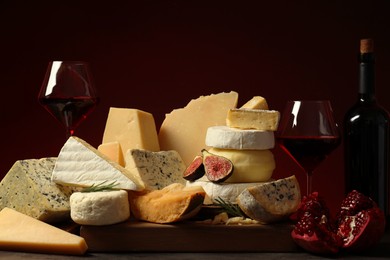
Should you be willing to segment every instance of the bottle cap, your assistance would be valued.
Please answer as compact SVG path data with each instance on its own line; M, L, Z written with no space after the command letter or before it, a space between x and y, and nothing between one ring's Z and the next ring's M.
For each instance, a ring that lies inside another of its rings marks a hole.
M365 53L372 53L374 49L374 44L372 39L361 39L360 42L360 53L364 54Z

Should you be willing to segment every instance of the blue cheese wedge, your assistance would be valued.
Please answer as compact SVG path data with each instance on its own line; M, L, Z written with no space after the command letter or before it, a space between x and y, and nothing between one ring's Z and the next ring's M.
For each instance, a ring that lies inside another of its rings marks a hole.
M138 176L143 182L147 190L159 190L173 183L178 183L185 184L185 180L183 177L183 173L187 167L177 151L172 150L168 151L153 152L140 149L129 149L126 154L125 159L126 165L126 169L130 171L134 175Z
M138 176L133 174L117 163L113 161L83 140L74 136L69 138L62 148L60 152L52 174L51 179L53 182L65 185L86 187L108 181L113 182L117 185L114 188L128 190L144 190L144 184Z
M123 190L109 190L111 191L88 192L76 192L71 195L70 199L71 217L74 222L83 225L93 225L97 226L114 224L122 222L126 220L130 217L130 210L129 206L128 193Z
M70 211L69 198L74 189L51 182L50 178L57 158L43 158L41 159L36 159L20 160L16 161L12 167L0 183L0 210L6 207L11 208L19 212L48 223L54 223L70 219Z

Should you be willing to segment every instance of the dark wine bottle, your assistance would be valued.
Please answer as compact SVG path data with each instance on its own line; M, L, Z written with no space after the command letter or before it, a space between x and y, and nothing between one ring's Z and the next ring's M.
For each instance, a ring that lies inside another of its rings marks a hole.
M373 39L362 39L360 42L359 67L359 78L358 101L349 110L346 114L344 120L344 138L345 160L345 173L346 193L355 189L372 198L386 214L386 218L389 219L389 178L388 174L389 148L389 113L382 107L378 103L375 96L375 63Z

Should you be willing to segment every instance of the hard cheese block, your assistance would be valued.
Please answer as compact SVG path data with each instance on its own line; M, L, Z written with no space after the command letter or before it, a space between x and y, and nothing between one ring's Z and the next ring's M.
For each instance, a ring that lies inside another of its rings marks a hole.
M26 215L9 208L5 208L0 211L0 250L6 250L42 253L79 255L83 255L87 250L87 245L84 238L78 236L67 232Z
M51 175L57 158L43 158L41 159L17 160L12 167L0 183L0 210L6 207L11 208L37 219L51 223L67 220L70 218L70 211L69 198L74 189L57 184L50 181Z
M255 129L263 131L276 131L278 127L280 116L280 112L273 110L249 109L239 109L229 109L226 120L226 125L230 127L245 129Z
M98 146L98 151L99 151L108 157L113 161L124 167L125 166L124 159L121 147L119 142L117 141L113 141L115 142L104 143Z
M128 149L143 149L153 151L159 151L160 149L155 122L152 114L138 109L118 108L111 107L107 119L102 144L117 141L119 142L122 150L123 158Z
M107 191L87 192L76 192L71 195L70 199L71 213L71 217L74 222L83 225L95 225L97 226L114 224L122 222L126 220L130 217L130 213L128 197L128 193L123 190L105 190Z
M208 127L218 125L226 125L226 117L229 109L237 107L238 93L232 91L229 93L222 93L206 96L202 96L189 102L186 107L173 110L170 114L166 114L165 119L162 124L158 136L161 150L174 150L178 152L187 166L192 162L196 155L200 154L201 150L205 147L205 138Z
M205 142L206 146L218 148L228 149L249 150L268 150L274 148L275 143L274 132L272 131L264 131L248 129L240 129L224 126L214 126L207 129Z
M133 175L142 180L145 189L152 190L156 190L161 189L173 183L185 183L185 179L183 177L183 172L185 171L186 167L180 155L175 150L155 152L137 149L128 150L125 158L126 164L126 169Z
M62 148L60 152L51 177L52 181L62 184L78 186L86 186L97 185L108 181L117 183L116 184L115 188L129 190L140 190L144 189L143 181L133 174L113 161L83 140L72 135L67 141Z

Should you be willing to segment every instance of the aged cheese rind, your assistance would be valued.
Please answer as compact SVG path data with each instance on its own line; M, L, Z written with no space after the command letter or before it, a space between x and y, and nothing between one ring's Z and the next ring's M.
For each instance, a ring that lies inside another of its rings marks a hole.
M296 211L301 201L301 196L299 184L294 175L289 177L266 183L250 187L244 190L237 198L237 202L242 211L248 216L253 219L265 224L276 222L285 219L291 214Z
M106 181L115 181L115 188L129 190L142 190L145 188L142 181L138 177L133 175L127 170L103 154L83 140L72 135L67 141L62 148L60 152L51 177L52 181L65 185L86 186L96 185Z
M225 149L252 150L266 150L273 149L275 144L274 131L264 131L249 129L240 129L224 126L214 126L208 128L205 142L206 146Z
M128 193L123 190L114 190L110 191L90 192L76 192L71 195L70 199L71 217L74 222L81 225L93 225L97 226L114 224L122 222L126 220L130 217L130 211L128 197Z
M207 129L208 127L218 125L226 125L226 117L229 109L235 108L237 106L238 96L237 92L232 91L229 93L224 93L214 94L207 96L203 96L192 100L183 108L173 110L171 113L167 114L162 124L158 134L161 150L174 150L178 152L187 166L191 163L195 156L200 154L201 150L205 148L205 140Z
M142 180L145 189L153 190L161 189L173 183L178 183L185 184L185 180L183 176L186 166L178 152L173 150L167 151L154 152L138 149L129 149L125 157L126 169L133 175Z
M276 131L279 125L280 113L274 110L249 109L242 109L230 109L227 116L226 121L226 125L230 127L245 129L255 129L263 131Z
M0 209L7 207L18 211L34 218L50 223L58 222L70 219L70 211L69 198L74 189L51 182L50 178L57 158L43 158L41 159L32 159L16 161L9 171L0 183Z
M220 198L224 200L225 202L229 202L235 204L237 203L237 198L241 193L245 189L262 183L258 182L248 183L215 183L208 181L204 181L198 180L193 182L187 181L186 185L189 187L194 186L201 186L205 191L207 195L205 199L204 204L211 204L215 203L216 199Z
M170 223L182 221L190 218L196 215L202 207L205 196L205 192L202 187L198 186L192 187L186 187L185 185L178 183L174 183L160 190L141 192L130 192L129 196L131 212L136 219L156 223Z
M275 168L275 162L273 154L270 150L240 150L228 149L210 148L209 152L214 154L228 158L232 162L234 166L233 174L226 180L223 182L230 183L235 183L258 182L264 182L269 181L272 176L273 172ZM203 177L199 180L205 180L205 177Z
M84 255L88 248L84 238L67 232L56 227L50 225L31 217L12 209L6 207L0 211L0 250L4 250L41 253L54 254L79 255Z
M160 147L158 139L157 131L153 115L152 114L138 109L122 108L111 107L109 111L103 137L102 144L117 141L120 143L123 159L128 149L143 149L153 151L159 151Z

